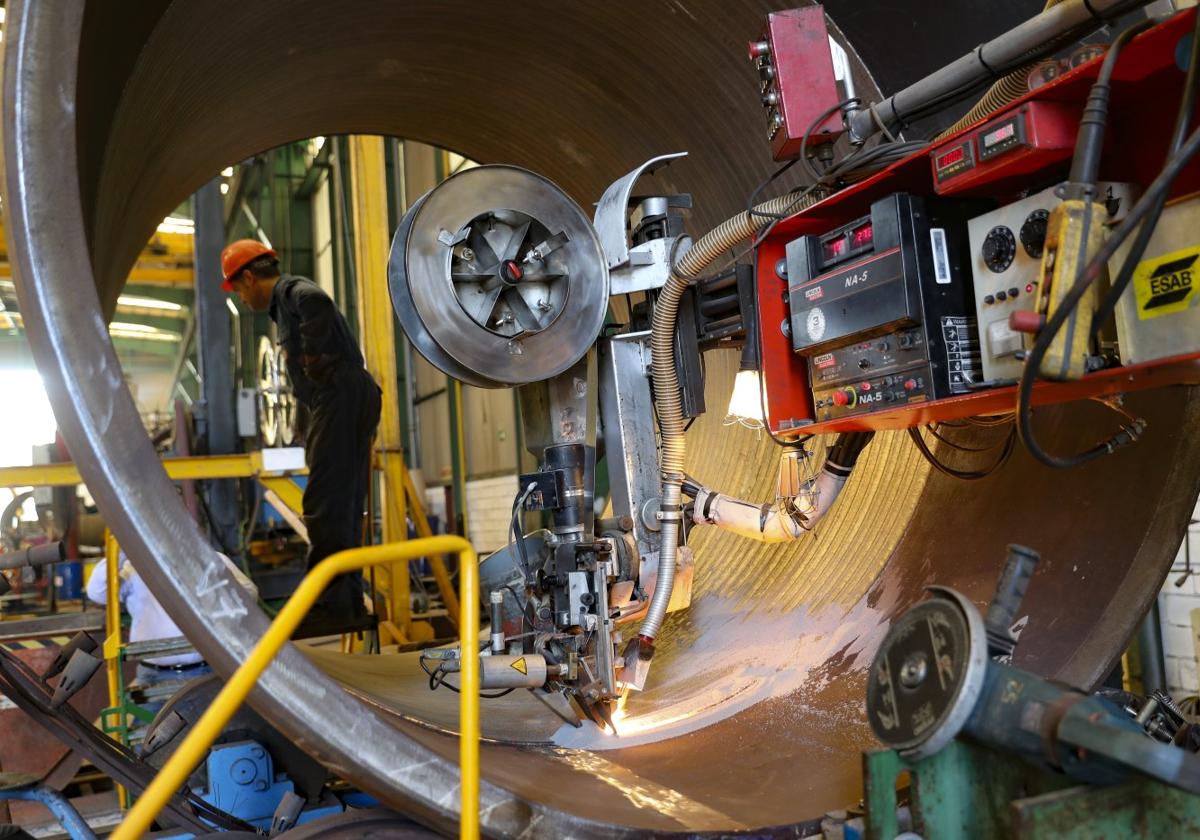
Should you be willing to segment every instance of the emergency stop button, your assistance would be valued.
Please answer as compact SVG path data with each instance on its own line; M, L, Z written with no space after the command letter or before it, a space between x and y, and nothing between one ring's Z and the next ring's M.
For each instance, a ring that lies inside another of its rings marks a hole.
M849 405L853 405L856 400L856 395L854 391L847 389L844 389L833 392L832 399L834 405L841 407Z

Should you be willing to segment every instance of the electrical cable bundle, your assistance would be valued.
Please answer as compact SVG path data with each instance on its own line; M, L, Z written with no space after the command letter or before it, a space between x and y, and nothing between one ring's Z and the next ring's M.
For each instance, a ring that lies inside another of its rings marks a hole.
M1003 438L989 445L978 447L967 446L951 440L940 431L937 425L927 424L925 428L940 442L957 451L968 453L983 453L1001 449L990 465L980 469L969 470L952 467L943 462L933 453L919 428L908 428L908 433L922 455L938 472L958 480L969 481L981 480L993 474L1009 460L1015 448L1016 437L1015 428L1011 428ZM1011 424L1011 418L1002 423L982 423L976 425L987 426L995 426Z
M1081 272L1068 292L1040 332L1026 359L1024 372L1018 390L1017 429L1025 446L1038 461L1050 467L1067 468L1086 463L1136 441L1144 428L1144 422L1137 418L1109 438L1082 452L1064 457L1046 452L1038 442L1032 428L1031 404L1032 390L1036 375L1051 343L1089 288L1103 276L1108 263L1128 237L1141 226L1141 230L1098 313L1111 312L1116 300L1125 289L1144 250L1174 181L1200 150L1200 128L1187 135L1195 102L1200 50L1200 15L1197 15L1189 64L1168 158L1162 170L1122 222ZM1121 45L1143 25L1139 23L1124 32L1114 41L1096 84L1107 86ZM1089 154L1090 160L1098 160L1098 151Z

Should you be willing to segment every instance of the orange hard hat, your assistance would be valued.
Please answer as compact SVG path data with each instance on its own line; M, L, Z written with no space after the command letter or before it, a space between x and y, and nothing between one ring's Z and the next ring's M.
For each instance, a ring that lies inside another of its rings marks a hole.
M223 275L222 290L227 291L233 291L232 278L252 262L264 256L277 257L276 251L257 240L243 239L232 242L223 249L221 256L221 264Z

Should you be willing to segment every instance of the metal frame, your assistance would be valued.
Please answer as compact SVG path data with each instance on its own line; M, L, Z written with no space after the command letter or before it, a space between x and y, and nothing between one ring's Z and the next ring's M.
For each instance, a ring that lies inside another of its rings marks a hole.
M240 667L234 673L112 835L113 840L137 840L143 836L174 792L182 786L277 654L281 650L322 591L336 575L367 567L404 563L421 557L456 552L460 571L460 598L464 604L478 603L478 560L468 540L455 536L440 536L431 538L341 551L318 564L305 578ZM460 811L459 836L465 840L479 838L479 632L477 612L468 610L460 624L460 741L459 764Z

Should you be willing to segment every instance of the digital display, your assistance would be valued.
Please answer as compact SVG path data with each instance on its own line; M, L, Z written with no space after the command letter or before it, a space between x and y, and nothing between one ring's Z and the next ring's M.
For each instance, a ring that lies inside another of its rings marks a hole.
M873 240L873 225L869 222L854 229L851 233L851 247L857 249L871 244Z
M948 151L937 157L935 164L937 169L941 170L961 162L965 156L965 146L961 145L949 151Z
M826 262L836 259L844 255L847 251L847 243L844 235L837 238L831 239L823 243L823 257Z
M1010 122L983 135L982 140L984 147L989 149L994 146L1015 136L1016 128L1015 122Z

